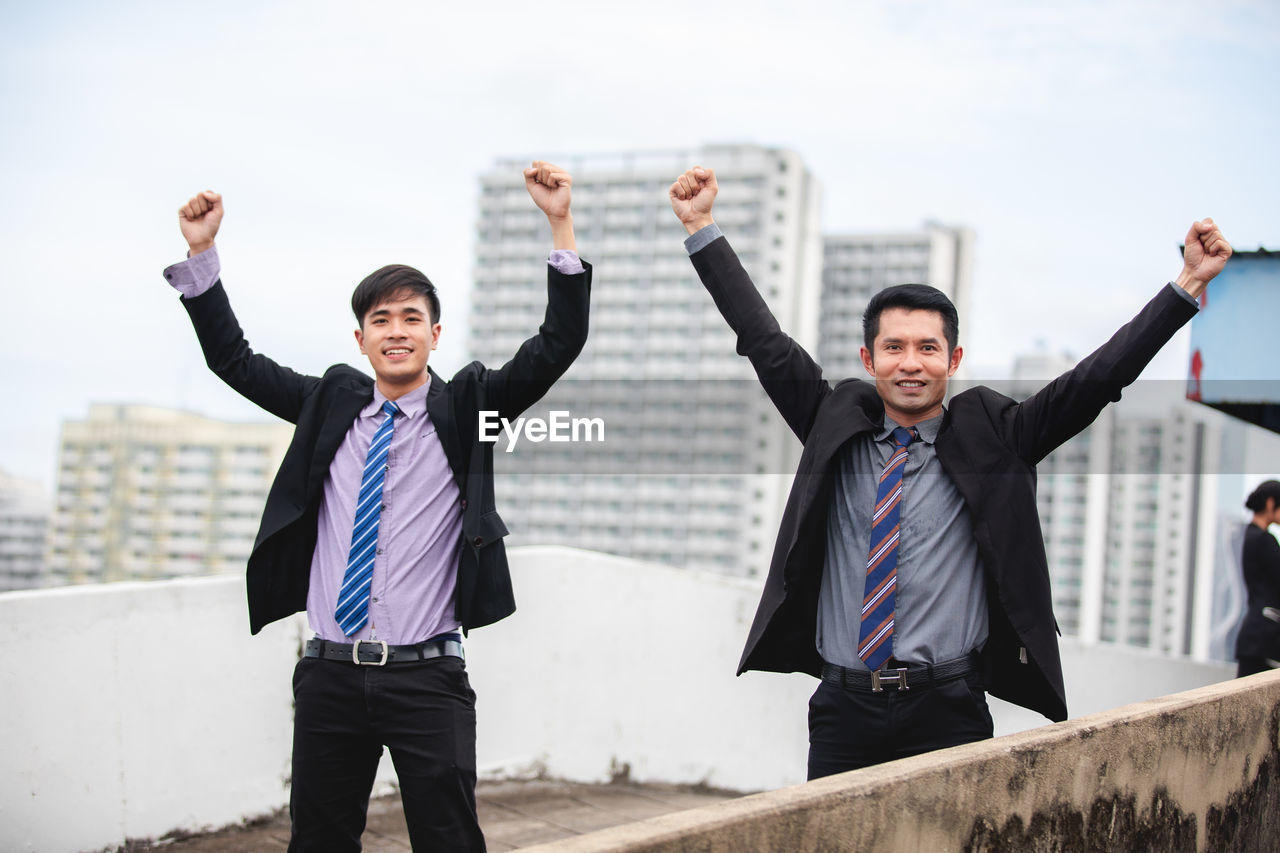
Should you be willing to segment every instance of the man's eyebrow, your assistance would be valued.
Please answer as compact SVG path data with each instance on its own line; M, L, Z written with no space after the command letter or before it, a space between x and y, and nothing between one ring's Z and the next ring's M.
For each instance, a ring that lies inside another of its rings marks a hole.
M392 309L383 307L370 311L368 316L386 315L392 313ZM399 310L403 313L425 314L425 312L413 306L407 306Z
M879 345L901 344L907 341L907 338L886 336L880 339ZM917 344L940 344L940 339L935 336L927 336L922 338L910 339Z

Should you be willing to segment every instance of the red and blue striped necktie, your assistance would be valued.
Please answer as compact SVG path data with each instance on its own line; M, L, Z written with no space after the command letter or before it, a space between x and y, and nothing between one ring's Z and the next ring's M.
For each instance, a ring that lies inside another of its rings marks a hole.
M878 670L892 655L895 613L895 599L903 473L907 458L907 447L917 436L914 430L899 427L893 430L894 447L880 478L873 516L865 589L857 654L872 671Z

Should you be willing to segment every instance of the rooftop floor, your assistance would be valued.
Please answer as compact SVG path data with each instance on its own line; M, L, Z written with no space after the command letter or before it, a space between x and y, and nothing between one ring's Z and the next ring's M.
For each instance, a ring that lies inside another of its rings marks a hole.
M593 785L549 781L481 782L477 787L477 809L489 851L513 850L618 825L734 798L736 794L677 786L622 784ZM180 840L164 840L153 843L133 843L122 849L130 853L163 849L167 853L284 853L290 836L287 810L246 827L233 827ZM412 850L398 794L372 799L363 840L365 853L401 853Z

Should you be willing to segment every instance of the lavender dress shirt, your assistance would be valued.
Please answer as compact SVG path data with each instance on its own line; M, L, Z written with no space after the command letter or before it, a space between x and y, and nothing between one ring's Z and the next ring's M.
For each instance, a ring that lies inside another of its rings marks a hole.
M352 638L384 640L391 644L412 644L460 627L453 608L460 550L462 520L458 489L438 435L424 405L430 382L396 400L402 411L396 418L383 493L383 504L372 581L369 621ZM319 510L316 548L312 556L307 611L310 628L323 640L347 641L333 616L346 567L356 500L367 451L380 418L379 410L386 398L375 387L374 396L353 423L331 463ZM186 298L195 298L213 286L221 272L216 246L165 269L164 276ZM554 249L548 262L563 274L579 274L584 270L576 251Z

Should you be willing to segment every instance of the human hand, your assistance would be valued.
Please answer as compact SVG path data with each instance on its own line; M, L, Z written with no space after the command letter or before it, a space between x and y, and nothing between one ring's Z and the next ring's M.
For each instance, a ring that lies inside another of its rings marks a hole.
M530 167L524 170L526 188L536 204L547 216L549 220L566 219L570 214L570 207L572 179L568 172L546 161L534 161Z
M194 196L178 210L181 231L189 246L189 254L193 256L212 247L224 213L221 194L205 191Z
M713 171L699 166L694 166L679 177L669 188L669 197L673 210L690 235L715 221L711 215L714 200L718 192L718 185Z
M1231 247L1211 217L1193 223L1185 238L1185 247L1183 255L1184 265L1176 284L1198 299L1208 282L1221 272L1232 253Z

